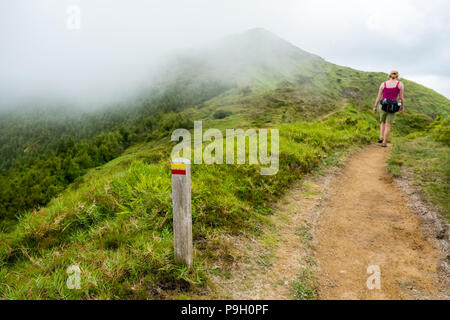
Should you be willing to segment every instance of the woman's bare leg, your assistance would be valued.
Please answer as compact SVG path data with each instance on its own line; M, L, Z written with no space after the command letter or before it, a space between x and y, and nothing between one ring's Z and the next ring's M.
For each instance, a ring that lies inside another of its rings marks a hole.
M391 124L389 123L385 123L384 135L383 137L384 141L382 142L387 143L391 128Z
M383 139L384 138L385 124L383 121L380 126L380 139Z

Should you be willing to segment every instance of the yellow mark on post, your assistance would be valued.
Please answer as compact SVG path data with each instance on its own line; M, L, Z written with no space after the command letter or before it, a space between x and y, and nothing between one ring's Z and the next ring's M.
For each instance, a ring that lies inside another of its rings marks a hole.
M186 170L186 164L171 164L171 169L180 170Z

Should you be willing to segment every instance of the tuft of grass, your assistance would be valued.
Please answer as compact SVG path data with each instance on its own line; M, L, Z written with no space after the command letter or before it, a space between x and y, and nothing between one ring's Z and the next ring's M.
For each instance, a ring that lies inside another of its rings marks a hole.
M413 281L405 280L397 280L396 282L398 287L402 289L413 289L415 287L415 283Z
M314 272L310 269L305 268L298 276L298 278L293 284L293 294L296 299L303 300L312 300L317 298L317 280Z
M219 110L218 110L213 114L213 118L216 119L223 119L231 115L233 113L229 111Z

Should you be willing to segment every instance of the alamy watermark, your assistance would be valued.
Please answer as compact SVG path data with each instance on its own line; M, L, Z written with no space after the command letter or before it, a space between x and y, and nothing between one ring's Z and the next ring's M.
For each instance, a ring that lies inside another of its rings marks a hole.
M68 276L66 281L66 285L69 290L78 290L82 289L82 285L83 283L85 287L88 286L97 286L97 279L85 271L83 273L83 280L82 277L82 271L80 267L76 264L73 264L66 268L66 273Z
M177 142L181 140L173 149L171 155L171 159L184 158L191 160L192 149L194 154L194 164L224 164L224 141L225 143L226 157L225 164L246 164L247 153L248 154L249 164L255 165L268 166L262 167L260 171L261 175L276 175L279 169L279 129L270 129L270 156L268 152L269 143L268 138L269 129L249 129L245 131L242 129L226 129L226 136L224 140L222 132L218 129L208 129L203 134L202 121L194 121L194 137L192 142L190 131L186 129L177 129L172 133L171 140ZM203 148L203 142L210 142ZM247 146L247 139L249 142Z
M381 288L381 271L379 266L377 265L372 265L367 268L367 274L371 274L368 278L366 282L366 285L369 290L373 290L375 289L380 290Z
M81 284L80 286L81 280L81 270L78 265L70 265L66 270L66 272L69 276L66 282L67 288L71 290L76 289L81 289Z
M77 5L70 5L67 9L66 11L68 16L67 15L66 25L68 30L77 30L81 29L81 10L79 6Z

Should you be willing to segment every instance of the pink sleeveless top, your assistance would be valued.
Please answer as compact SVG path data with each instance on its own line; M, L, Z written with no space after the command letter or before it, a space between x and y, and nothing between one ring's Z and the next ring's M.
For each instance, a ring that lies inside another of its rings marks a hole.
M397 100L398 96L400 92L399 86L400 82L398 80L396 87L391 88L387 88L386 83L385 81L384 85L383 96L383 101L384 99L389 100Z

